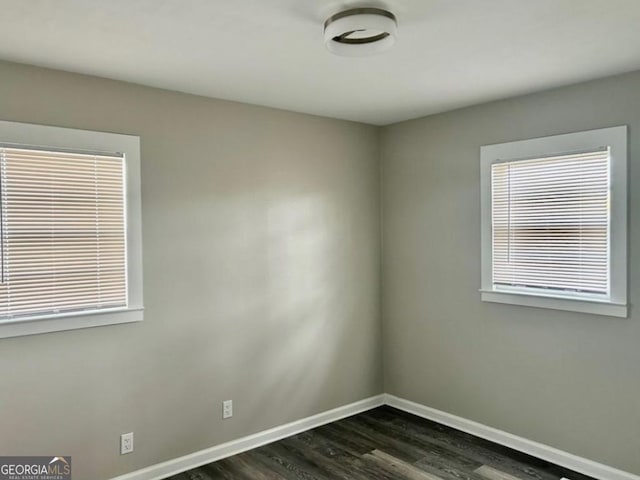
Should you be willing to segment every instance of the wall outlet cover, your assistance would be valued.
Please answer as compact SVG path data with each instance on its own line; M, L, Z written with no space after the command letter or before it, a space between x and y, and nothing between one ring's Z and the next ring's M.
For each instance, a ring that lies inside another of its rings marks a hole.
M126 433L121 435L120 440L120 451L121 455L127 454L133 452L134 448L134 436L133 432L129 432L131 433Z
M233 415L233 401L231 400L225 400L227 401L223 401L223 419L231 418Z

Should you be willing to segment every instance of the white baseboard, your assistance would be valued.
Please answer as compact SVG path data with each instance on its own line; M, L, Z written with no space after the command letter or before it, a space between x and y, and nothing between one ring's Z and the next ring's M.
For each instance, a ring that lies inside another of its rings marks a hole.
M234 455L253 449L289 436L297 434L383 405L384 395L379 395L324 412L296 421L248 436L187 455L161 463L150 466L112 479L113 480L158 480Z
M110 480L159 480L230 456L235 455L296 434L372 409L385 404L407 412L457 429L547 461L601 480L640 480L640 476L610 467L494 428L426 406L388 394L372 397L245 437L116 477Z
M639 476L565 452L549 446L529 440L473 421L391 395L384 394L384 403L393 407L407 412L454 428L547 461L586 475L603 480L640 480Z

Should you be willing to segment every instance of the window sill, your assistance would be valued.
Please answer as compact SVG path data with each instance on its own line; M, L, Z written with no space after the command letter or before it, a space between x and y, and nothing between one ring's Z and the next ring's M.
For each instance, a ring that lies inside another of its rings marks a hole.
M0 338L6 338L87 328L118 324L138 322L143 320L143 307L133 307L122 310L75 314L54 315L45 317L21 318L20 319L0 321Z
M626 318L628 308L626 304L595 300L549 297L526 293L503 292L499 291L480 289L482 301L515 305L534 307L577 312Z

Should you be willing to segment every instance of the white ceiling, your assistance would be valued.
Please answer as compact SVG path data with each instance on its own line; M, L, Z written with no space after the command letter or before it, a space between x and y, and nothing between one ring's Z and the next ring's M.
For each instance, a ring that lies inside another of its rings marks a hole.
M455 108L633 70L640 69L640 0L389 0L385 1L317 0L0 0L0 58L8 60L101 76L185 92L382 125ZM376 6L390 9L399 19L398 43L388 52L375 57L351 58L332 56L323 47L322 21L338 11L355 6Z

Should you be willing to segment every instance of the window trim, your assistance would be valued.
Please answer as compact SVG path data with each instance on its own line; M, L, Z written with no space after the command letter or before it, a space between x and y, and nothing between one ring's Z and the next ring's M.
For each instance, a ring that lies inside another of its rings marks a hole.
M481 148L481 289L481 301L537 307L621 317L627 317L627 242L627 125L620 126L483 146ZM510 291L506 292L494 288L492 278L492 225L491 164L497 161L514 160L522 158L532 158L578 151L594 150L603 146L610 146L611 189L610 234L610 276L611 288L610 297L604 300L581 298L572 298L568 295Z
M97 310L93 312L73 312L12 319L0 321L0 338L4 338L109 325L143 321L142 250L140 168L140 140L138 136L4 121L0 121L0 142L13 144L76 150L118 152L125 153L127 276L128 306L124 308Z

